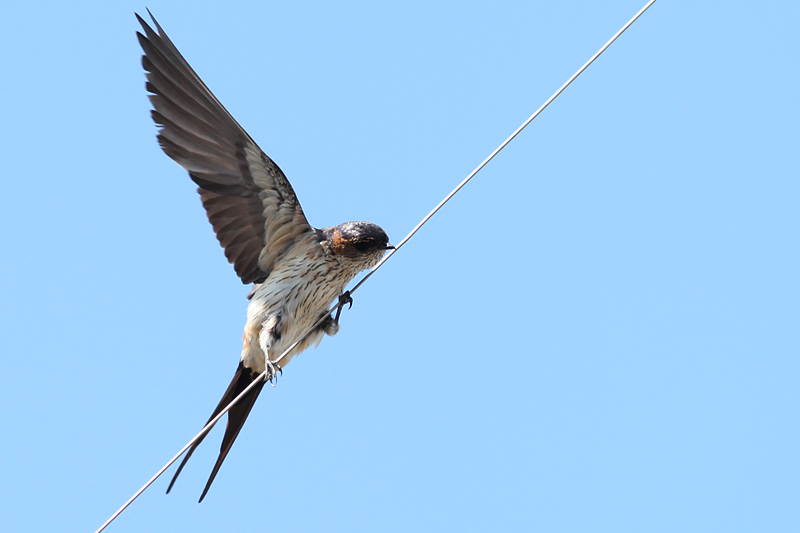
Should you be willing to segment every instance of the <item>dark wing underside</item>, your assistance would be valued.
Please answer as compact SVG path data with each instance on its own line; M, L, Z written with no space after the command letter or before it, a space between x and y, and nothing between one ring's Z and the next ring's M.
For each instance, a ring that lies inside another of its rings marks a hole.
M313 246L316 242L315 234L305 217L291 185L281 170L257 145L221 104L192 69L153 18L157 33L137 14L145 34L136 32L144 53L142 63L147 73L147 87L153 107L152 116L159 128L158 140L165 153L188 171L198 190L209 219L230 263L245 284L265 279L277 260L293 245L302 240Z

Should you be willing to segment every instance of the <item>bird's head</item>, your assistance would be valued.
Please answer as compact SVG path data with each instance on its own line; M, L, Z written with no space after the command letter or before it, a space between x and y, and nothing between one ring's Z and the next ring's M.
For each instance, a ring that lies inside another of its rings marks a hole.
M395 249L389 242L388 236L382 228L375 224L361 221L354 221L318 230L321 242L331 253L357 272L373 267L383 256L386 250Z

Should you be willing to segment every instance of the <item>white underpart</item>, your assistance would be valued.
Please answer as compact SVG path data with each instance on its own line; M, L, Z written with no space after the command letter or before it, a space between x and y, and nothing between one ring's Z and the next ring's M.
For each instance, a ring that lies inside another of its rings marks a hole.
M290 257L276 265L273 271L253 296L248 307L241 358L244 366L260 373L266 369L265 353L273 361L277 360L282 354L320 319L355 274L335 259L330 258L326 261L321 253L316 257L305 254ZM294 355L320 343L324 334L320 329L310 334L279 362L283 368ZM276 327L280 333L280 338L275 338Z

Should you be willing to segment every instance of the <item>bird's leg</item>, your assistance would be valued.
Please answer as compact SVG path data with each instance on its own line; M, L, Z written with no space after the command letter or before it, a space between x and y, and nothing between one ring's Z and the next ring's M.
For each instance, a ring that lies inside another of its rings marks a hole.
M337 311L333 322L338 326L341 311L344 305L349 304L348 310L352 307L353 301L349 291L345 291L342 295L339 296L339 302L337 306Z
M326 316L319 326L322 331L329 336L333 336L337 334L339 330L339 326L338 322L341 314L342 307L348 303L351 307L353 301L348 290L339 297L335 317L330 315Z
M266 358L265 365L269 371L266 377L265 376L265 381L269 381L273 388L277 382L277 377L279 373L282 377L282 367L276 362L271 361L268 356Z

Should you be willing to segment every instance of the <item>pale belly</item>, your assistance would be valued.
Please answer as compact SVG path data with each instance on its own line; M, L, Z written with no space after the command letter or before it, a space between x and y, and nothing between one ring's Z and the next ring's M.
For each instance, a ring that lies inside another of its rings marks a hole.
M334 265L319 263L309 266L309 262L292 261L284 264L274 270L250 300L243 339L242 361L246 367L260 373L266 369L265 351L271 360L283 368L296 355L313 345L318 345L325 333L320 329L316 329L284 355L286 351L322 318L353 276L345 274Z

